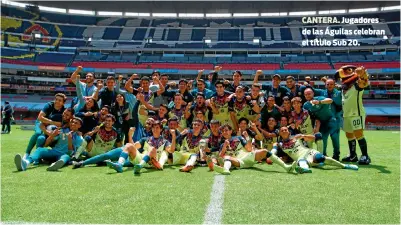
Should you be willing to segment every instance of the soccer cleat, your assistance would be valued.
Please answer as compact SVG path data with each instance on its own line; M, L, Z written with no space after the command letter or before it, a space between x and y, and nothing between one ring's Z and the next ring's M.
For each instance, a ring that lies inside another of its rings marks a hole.
M159 162L154 158L152 158L151 157L150 162L155 168L159 170L163 170L163 168Z
M358 166L350 164L345 164L344 169L358 170L359 169Z
M340 161L339 156L337 155L334 156L334 154L332 158L337 161Z
M226 170L222 167L215 164L214 165L214 170L218 173L225 175L229 175L231 174L229 170Z
M139 164L135 164L137 165L134 165L134 174L140 174L140 170L144 167L143 166Z
M372 162L371 161L370 157L369 157L365 155L363 155L358 162L359 165L368 165Z
M75 169L83 167L83 162L82 161L76 162L78 161L73 161L72 164L72 166L73 164L72 169Z
M182 172L190 172L194 167L195 166L187 165L183 167L181 167L179 171Z
M28 164L25 159L22 158L20 154L17 154L14 159L15 164L18 171L25 171L27 167Z
M29 155L28 153L25 153L23 157L23 159L26 159L24 160L28 159Z
M113 169L118 173L122 173L123 171L123 166L119 163L114 163L108 160L107 162L106 160L106 163L109 168Z
M64 165L64 161L60 160L59 160L55 162L50 165L47 169L47 171L56 171L63 167Z
M312 170L311 170L307 168L303 168L299 166L298 165L295 169L296 172L300 174L307 173L312 173Z
M352 155L348 155L347 157L342 158L342 160L340 161L347 162L357 162L358 160L358 159L357 155L351 156Z

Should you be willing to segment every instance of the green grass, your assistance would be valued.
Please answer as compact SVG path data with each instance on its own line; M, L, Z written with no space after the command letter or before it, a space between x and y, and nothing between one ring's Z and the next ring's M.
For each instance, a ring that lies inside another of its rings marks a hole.
M74 170L69 167L56 172L46 172L46 165L30 169L25 172L17 172L12 159L16 153L23 153L31 132L18 130L13 127L13 133L9 135L2 135L1 150L1 193L2 221L46 222L55 223L105 223L109 224L138 223L181 223L202 223L206 208L209 203L214 173L207 172L207 168L196 168L192 173L179 173L177 167L167 168L163 171L147 170L140 176L134 176L130 167L126 173L118 174L105 167L90 167ZM234 170L231 176L226 176L222 223L284 223L288 224L305 223L334 223L338 224L351 223L383 223L400 224L400 142L398 133L379 131L368 131L366 135L373 165L363 167L358 171L353 171L329 168L321 169L313 169L313 173L300 175L286 173L276 165L256 165L254 169L242 170ZM342 156L348 152L344 136L342 140Z

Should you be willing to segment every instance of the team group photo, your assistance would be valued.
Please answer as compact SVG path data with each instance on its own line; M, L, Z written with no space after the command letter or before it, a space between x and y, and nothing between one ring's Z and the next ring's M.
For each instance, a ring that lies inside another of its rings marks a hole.
M176 2L141 1L125 2L20 2L2 1L1 149L2 223L157 224L321 224L400 224L400 2L303 2L252 1L247 3L234 1ZM310 46L311 41L321 39L351 41L349 46ZM373 29L384 31L374 34L339 34L336 29L360 30ZM312 19L320 16L329 16L345 23ZM332 29L333 34L318 36L317 29ZM366 23L359 23L357 18L369 18Z

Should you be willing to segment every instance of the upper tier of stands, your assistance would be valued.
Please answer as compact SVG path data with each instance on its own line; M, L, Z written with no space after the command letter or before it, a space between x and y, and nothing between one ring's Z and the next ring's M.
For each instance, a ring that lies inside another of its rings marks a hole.
M135 48L141 45L141 41L151 37L154 42L163 41L168 41L173 43L150 43L145 46L149 48L261 48L280 48L301 47L301 40L317 38L315 35L303 35L301 31L305 25L301 21L301 17L263 18L200 19L182 19L130 18L83 16L42 12L38 15L18 8L2 6L2 32L13 33L21 35L9 35L9 42L20 42L31 43L30 35L33 29L39 31L48 38L37 40L37 44L52 44L61 38L60 46L81 47L87 44L83 39L91 37L93 41L89 44L94 47L111 48ZM389 12L381 13L373 13L363 14L364 18L380 18L380 24L334 25L329 29L337 30L341 28L353 30L362 28L366 29L383 30L388 37L400 37L400 17L399 12ZM360 45L374 45L389 44L385 41L380 40L381 36L371 35L344 35L340 34L329 38L333 39L352 38L363 39ZM207 46L202 43L187 43L196 41L201 42L206 38L210 38L213 42L218 41L226 43L213 43ZM264 44L237 43L251 41L256 37L262 40ZM392 44L399 45L399 38L388 40ZM340 15L346 17L360 17L361 14L350 15ZM318 25L311 24L310 28L317 28ZM380 38L371 40L367 38ZM65 40L71 38L75 40Z
M50 21L56 23L90 25L128 27L212 27L265 27L302 25L302 16L290 16L274 18L275 17L257 18L230 18L218 19L214 18L192 19L173 18L169 19L165 18L140 18L118 17L85 16L46 12L41 12L40 17L34 13L28 12L20 8L16 8L2 5L2 15L12 17L38 21ZM400 16L399 12L376 12L372 13L364 13L362 17L369 18L379 18L381 22L387 22L400 21ZM354 18L359 18L362 14L340 14L339 17Z

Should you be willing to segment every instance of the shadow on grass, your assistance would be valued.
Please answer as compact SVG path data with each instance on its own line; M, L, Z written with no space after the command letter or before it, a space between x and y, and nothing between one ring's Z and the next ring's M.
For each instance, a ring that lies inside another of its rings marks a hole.
M292 173L294 172L289 173L283 170L283 171L267 170L262 169L257 167L252 167L245 169L248 170L252 170L261 172L272 173L285 173L295 175L297 175L297 173Z
M379 165L374 165L370 164L372 165L363 165L359 167L360 169L363 168L361 169L366 168L377 169L379 172L380 173L390 174L391 172L392 171L385 169L388 167Z

